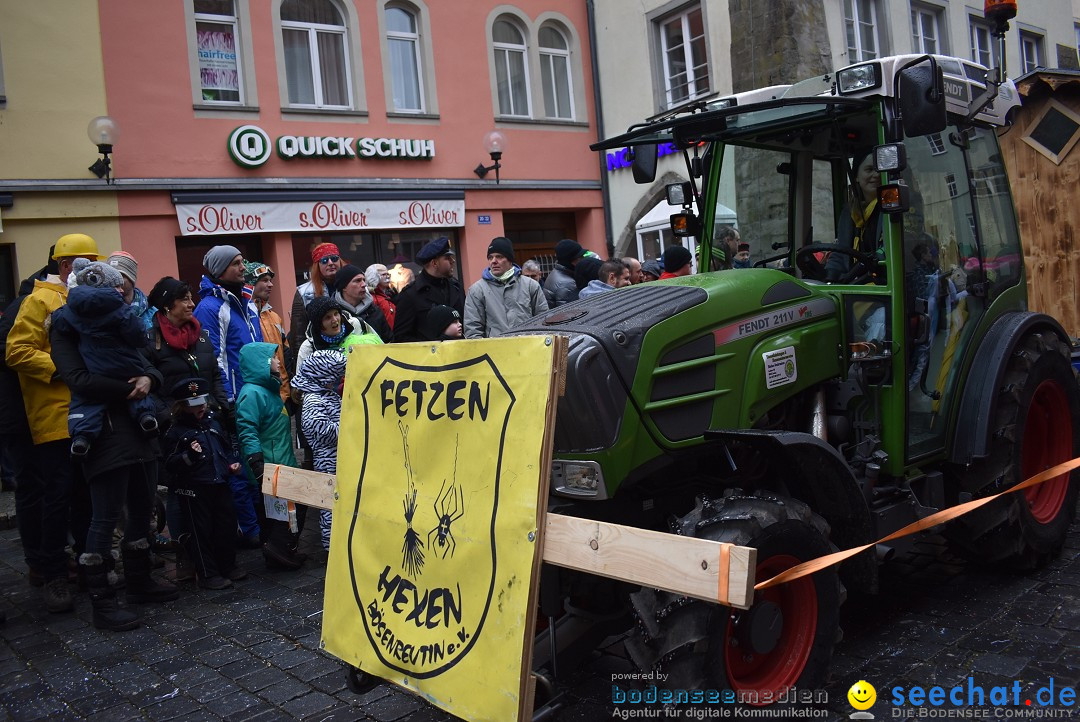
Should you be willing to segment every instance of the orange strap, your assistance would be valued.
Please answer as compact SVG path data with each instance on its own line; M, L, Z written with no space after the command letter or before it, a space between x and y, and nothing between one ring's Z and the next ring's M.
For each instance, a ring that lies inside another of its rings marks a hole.
M986 504L1004 495L1040 484L1080 467L1080 458L1075 458L1067 462L1054 466L1021 482L1001 493L956 505L948 509L937 512L910 524L874 542L850 549L837 552L799 564L755 585L755 590L761 590L809 575L850 558L880 543L904 537L954 519Z
M278 493L277 489L280 470L280 465L275 467L274 474L272 480L272 496L277 497Z
M721 545L719 552L718 563L718 580L717 601L722 604L728 604L729 583L730 545L725 543Z

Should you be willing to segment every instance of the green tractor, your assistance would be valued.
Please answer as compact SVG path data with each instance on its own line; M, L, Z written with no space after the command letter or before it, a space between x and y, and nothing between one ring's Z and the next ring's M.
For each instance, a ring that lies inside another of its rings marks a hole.
M658 144L670 144L685 156L690 182L668 187L674 232L698 239L698 274L616 290L552 309L514 333L559 333L569 336L566 394L559 400L549 509L553 512L756 547L758 580L837 549L867 544L941 509L999 492L1025 478L1080 454L1080 393L1070 360L1070 338L1054 318L1027 310L1024 264L1016 217L996 134L1020 103L1014 85L998 73L961 58L912 55L882 58L789 86L770 87L700 104L592 146L595 151L631 147L638 182L654 181ZM882 560L913 542L911 537L869 550L836 567L760 592L745 611L548 567L542 576L541 600L553 622L536 647L536 667L550 666L621 600L637 624L626 646L636 664L673 688L734 690L743 699L775 699L789 688L821 688L840 632L838 611L849 590L874 593ZM1041 485L1006 496L945 526L944 532L957 549L985 563L1030 570L1043 564L1060 550L1077 507L1078 475L1066 474ZM737 208L740 230L756 247L753 268L713 271L717 207Z

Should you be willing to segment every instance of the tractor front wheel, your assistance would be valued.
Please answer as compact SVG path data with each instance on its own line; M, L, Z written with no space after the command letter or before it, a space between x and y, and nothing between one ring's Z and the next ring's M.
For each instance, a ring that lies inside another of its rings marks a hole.
M740 700L753 704L770 704L792 687L811 689L824 685L833 648L839 637L839 608L844 596L835 567L756 593L752 608L743 611L657 590L643 589L630 596L641 634L627 640L627 648L635 664L645 672L662 672L665 687L686 690L703 689L734 690ZM673 533L757 548L757 578L759 582L799 563L835 551L828 541L829 526L804 503L791 498L730 492L721 499L698 499L694 509L671 524Z

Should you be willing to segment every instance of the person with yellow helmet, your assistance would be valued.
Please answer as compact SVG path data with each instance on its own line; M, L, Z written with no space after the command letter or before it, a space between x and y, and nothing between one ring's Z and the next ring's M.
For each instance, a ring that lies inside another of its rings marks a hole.
M100 259L97 244L89 235L73 232L57 239L52 257L57 263L58 274L34 281L34 288L21 305L7 338L5 358L8 367L17 373L34 447L29 463L39 470L49 469L49 473L26 474L16 493L17 520L26 560L34 576L44 579L44 600L49 611L56 613L71 610L73 603L67 580L67 554L65 549L69 527L68 519L74 470L71 462L68 423L70 391L59 377L51 355L48 321L53 312L67 302L67 282L75 258Z

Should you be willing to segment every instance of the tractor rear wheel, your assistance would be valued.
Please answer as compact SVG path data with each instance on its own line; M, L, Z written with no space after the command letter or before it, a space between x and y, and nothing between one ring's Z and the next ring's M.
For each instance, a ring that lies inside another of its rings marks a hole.
M1067 346L1053 333L1034 333L1023 339L1009 361L998 397L991 454L986 460L973 465L965 475L965 486L980 497L998 493L1033 475L1080 455L1080 392ZM1004 563L1020 570L1041 567L1059 552L1075 514L1080 473L1075 471L995 501L948 525L947 532L956 547L967 556L986 563Z
M824 685L833 648L839 637L839 608L844 596L835 567L756 593L754 604L749 610L739 610L653 589L643 589L630 596L641 635L632 635L626 644L632 659L643 672L662 672L666 688L688 690L703 689L734 690L743 700L774 701L792 687L812 689ZM828 541L829 526L804 503L790 498L729 492L722 499L698 499L693 511L671 523L673 533L757 548L757 581L763 580L797 564L836 551Z

